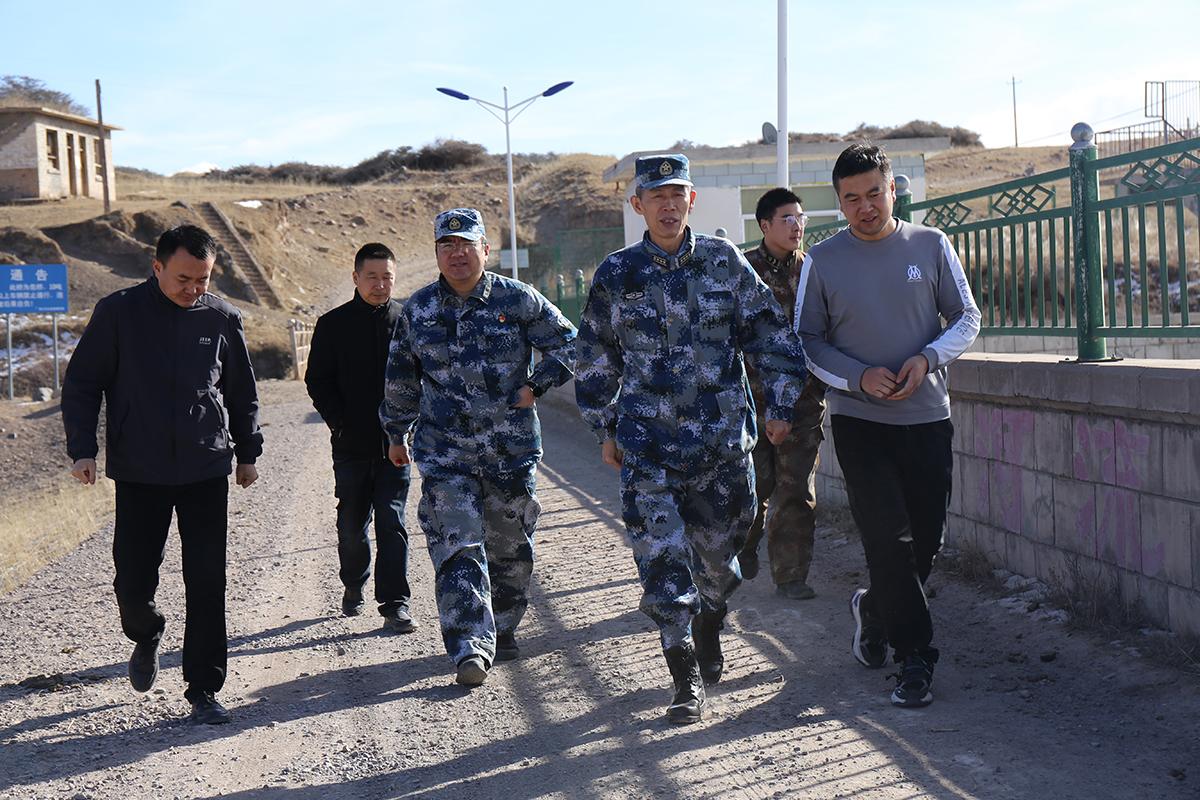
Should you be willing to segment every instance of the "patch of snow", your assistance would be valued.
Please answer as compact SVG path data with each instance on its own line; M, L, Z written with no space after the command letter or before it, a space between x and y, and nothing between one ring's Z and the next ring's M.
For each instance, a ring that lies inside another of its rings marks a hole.
M256 200L245 200L243 201L235 201L235 205L247 208L254 209L261 208L263 204L262 201Z

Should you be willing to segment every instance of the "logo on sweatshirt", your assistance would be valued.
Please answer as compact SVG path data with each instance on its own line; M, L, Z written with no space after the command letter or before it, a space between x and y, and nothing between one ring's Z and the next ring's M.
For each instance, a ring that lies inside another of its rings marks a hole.
M919 282L923 280L923 277L920 269L918 265L913 264L907 266L907 282Z
M199 338L199 345L204 346L211 345L212 341L210 337L204 336Z

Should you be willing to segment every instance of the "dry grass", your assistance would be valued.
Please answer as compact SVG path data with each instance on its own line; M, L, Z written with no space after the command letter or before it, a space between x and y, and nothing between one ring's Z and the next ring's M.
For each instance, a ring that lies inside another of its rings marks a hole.
M1076 554L1066 558L1063 572L1051 571L1049 602L1067 611L1070 626L1076 629L1132 639L1138 649L1153 660L1200 675L1200 637L1154 630L1143 609L1137 603L1128 603L1123 599L1118 579L1110 573L1106 574L1097 567L1088 568Z
M97 530L113 512L114 484L105 478L100 480L92 487L77 486L71 478L63 478L52 486L23 495L20 504L10 503L0 522L0 595L12 590L44 565L73 550L80 542Z

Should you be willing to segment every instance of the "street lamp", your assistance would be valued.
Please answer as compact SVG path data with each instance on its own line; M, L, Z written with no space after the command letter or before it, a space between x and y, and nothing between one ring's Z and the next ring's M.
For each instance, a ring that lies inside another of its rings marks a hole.
M498 105L450 88L438 87L436 91L457 99L474 101L503 123L505 127L509 219L510 229L510 244L512 255L512 278L518 279L515 199L511 143L510 144L509 126L523 110L540 97L549 97L560 92L573 84L573 81L564 81L553 85L544 91L515 104L509 106L507 86L503 87L504 105ZM503 111L503 118L492 109Z

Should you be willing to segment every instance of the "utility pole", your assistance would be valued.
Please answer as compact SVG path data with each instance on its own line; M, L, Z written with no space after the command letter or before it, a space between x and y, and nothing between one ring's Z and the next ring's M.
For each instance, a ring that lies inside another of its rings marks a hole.
M1016 94L1015 92L1016 80L1014 75L1011 79L1012 91L1013 115L1014 139L1014 148L1019 147L1017 127L1017 117Z
M106 215L111 212L111 204L109 178L107 158L107 144L103 119L101 100L101 87L100 80L96 78L95 83L99 138L99 161L101 169L103 192L104 210Z
M778 114L776 154L777 166L777 186L790 189L789 170L789 139L787 115L787 54L788 42L787 19L787 0L778 0L777 7L777 96Z

